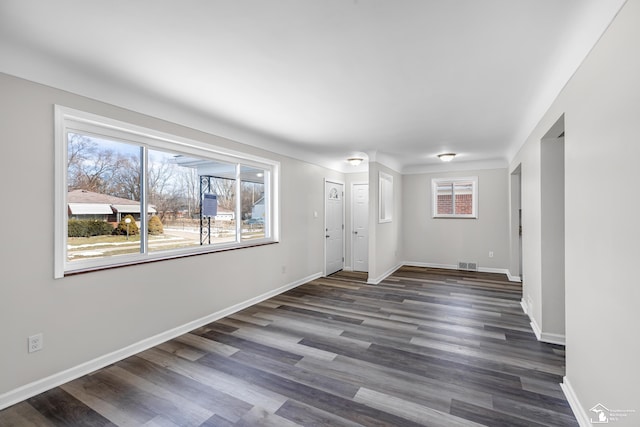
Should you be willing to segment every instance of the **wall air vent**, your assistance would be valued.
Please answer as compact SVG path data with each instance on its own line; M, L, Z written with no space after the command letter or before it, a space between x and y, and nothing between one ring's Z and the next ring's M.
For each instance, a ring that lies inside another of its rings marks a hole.
M477 262L458 262L458 269L461 270L474 271L478 271L478 269Z

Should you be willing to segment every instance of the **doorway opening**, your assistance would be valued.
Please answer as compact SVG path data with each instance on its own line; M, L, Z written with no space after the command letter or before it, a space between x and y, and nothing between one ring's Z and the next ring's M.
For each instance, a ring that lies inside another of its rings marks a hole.
M542 310L541 329L541 337L543 341L559 344L564 344L565 338L565 188L565 173L564 150L565 138L564 117L562 115L541 140L541 239L541 306Z
M342 183L325 180L325 190L324 194L325 208L325 262L324 275L327 276L343 269L344 267L344 184Z
M523 282L523 267L522 244L523 235L522 216L522 166L519 164L511 174L511 228L511 251L510 280Z

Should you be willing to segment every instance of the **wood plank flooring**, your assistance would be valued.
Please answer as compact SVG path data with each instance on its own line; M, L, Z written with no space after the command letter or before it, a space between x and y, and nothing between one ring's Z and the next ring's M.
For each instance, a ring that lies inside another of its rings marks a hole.
M540 343L536 339L520 306L521 287L500 275L411 267L403 267L379 285L367 285L362 273L343 272L311 282L129 358L0 411L0 426L362 426L578 426L559 386L565 369L564 347Z

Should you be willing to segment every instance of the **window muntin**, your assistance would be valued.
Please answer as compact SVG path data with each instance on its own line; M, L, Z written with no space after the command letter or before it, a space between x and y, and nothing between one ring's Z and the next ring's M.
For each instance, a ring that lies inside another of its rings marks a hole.
M477 193L478 181L477 177L468 177L466 178L448 178L432 179L432 214L434 218L477 218L477 214L478 198Z
M246 246L277 241L277 176L279 164L273 161L218 148L196 141L188 140L67 108L56 106L56 220L55 235L56 245L55 278L69 273ZM216 199L217 212L213 216L202 215L201 208L205 194Z

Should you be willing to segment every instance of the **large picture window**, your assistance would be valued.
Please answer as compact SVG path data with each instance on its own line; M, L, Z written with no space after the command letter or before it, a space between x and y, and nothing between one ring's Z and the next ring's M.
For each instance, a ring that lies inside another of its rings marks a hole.
M468 177L464 178L446 178L432 179L432 196L433 218L477 218L478 214L478 197L477 193L478 183L477 177Z
M72 273L141 262L236 248L277 241L277 196L278 162L221 149L201 142L189 140L63 107L56 106L56 278Z

